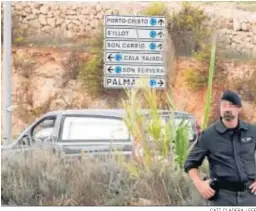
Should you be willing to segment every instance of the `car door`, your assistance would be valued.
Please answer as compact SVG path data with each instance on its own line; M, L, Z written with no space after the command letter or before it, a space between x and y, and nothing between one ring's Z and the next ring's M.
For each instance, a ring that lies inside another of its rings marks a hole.
M33 147L37 147L39 145L50 143L54 141L55 141L57 132L55 127L56 125L57 115L53 115L49 116L46 116L41 118L33 123L17 140L12 146L11 148L16 150L17 151L23 150L22 151L30 149Z
M131 154L132 149L130 135L127 127L122 119L109 116L105 116L75 115L67 115L62 118L61 124L61 129L59 135L59 139L57 143L62 150L68 155L77 155L83 152L91 155L96 154L107 154L116 150L124 154Z

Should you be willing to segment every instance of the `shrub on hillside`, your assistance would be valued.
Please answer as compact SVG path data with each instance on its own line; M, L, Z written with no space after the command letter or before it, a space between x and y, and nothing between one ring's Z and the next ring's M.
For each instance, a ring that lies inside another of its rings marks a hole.
M192 4L188 2L182 2L182 7L179 12L175 12L170 16L169 25L169 29L173 39L176 44L175 46L178 50L181 47L176 45L178 44L185 49L180 49L181 52L189 48L191 52L188 52L189 54L194 52L198 53L203 50L204 45L209 42L210 35L210 31L204 24L209 18L202 9L198 8L199 7L192 6ZM182 45L181 40L184 44ZM184 41L184 37L186 38Z
M184 54L181 52L186 52L185 55L191 55L198 61L203 63L204 68L189 70L186 71L185 76L185 80L188 86L192 88L193 90L197 90L207 86L208 76L208 69L210 61L210 50L211 48L209 43L210 39L210 30L203 23L208 20L209 17L205 14L203 10L197 7L193 6L188 2L183 2L181 10L172 14L167 10L168 6L164 3L160 2L156 2L141 12L145 15L158 15L165 16L168 23L168 29L171 36L173 40L175 51L179 56Z
M89 52L91 55L89 59L87 60L82 64L78 74L78 78L81 80L92 96L97 96L101 94L103 90L103 73L104 75L103 68L103 53L104 37L103 28L104 27L100 26L99 33L95 34L90 40L89 47Z
M103 68L104 64L104 57L103 59L104 53L104 29L102 25L99 25L99 29L97 33L93 34L89 40L89 49L88 49L90 56L80 67L78 75L78 79L82 81L84 85L89 92L91 97L101 97L105 95L108 97L118 98L120 93L122 94L123 90L110 90L110 91L104 88L104 72ZM112 100L115 101L117 100Z
M201 89L202 88L206 87L208 80L208 72L206 71L201 71L198 69L194 69L194 68L192 69L188 69L184 72L184 76L186 85L192 89L192 90L197 91Z
M167 5L163 2L152 2L150 6L141 11L142 14L148 16L166 16L166 17L168 21L169 16L169 13Z

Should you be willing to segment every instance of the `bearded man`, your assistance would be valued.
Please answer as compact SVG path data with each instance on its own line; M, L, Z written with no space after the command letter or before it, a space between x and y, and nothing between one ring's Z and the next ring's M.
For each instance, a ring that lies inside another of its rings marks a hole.
M242 104L241 99L237 93L227 90L222 95L220 105L220 118L201 133L197 141L190 152L185 163L184 169L192 180L196 188L204 199L209 200L212 206L256 206L256 163L255 159L256 141L256 126L251 124L246 123L240 119L240 115L242 108ZM210 180L205 180L201 179L198 170L206 156L209 164Z

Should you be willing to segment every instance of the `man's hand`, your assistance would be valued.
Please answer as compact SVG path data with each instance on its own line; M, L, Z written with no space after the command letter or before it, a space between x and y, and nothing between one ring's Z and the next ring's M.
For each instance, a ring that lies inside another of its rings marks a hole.
M249 189L251 189L251 192L255 194L256 194L256 180L250 185Z
M214 191L210 186L210 180L205 180L207 181L199 181L196 183L195 184L196 187L199 192L204 199L208 199L212 197L212 195L213 197L215 193L215 189Z

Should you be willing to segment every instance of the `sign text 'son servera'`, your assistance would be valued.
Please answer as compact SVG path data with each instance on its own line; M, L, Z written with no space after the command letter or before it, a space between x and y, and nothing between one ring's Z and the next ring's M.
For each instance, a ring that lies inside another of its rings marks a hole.
M159 40L163 40L165 36L165 31L162 29L144 29L126 28L109 28L109 27L105 29L105 38L119 38L127 40L132 39L142 39Z
M159 27L165 27L166 22L165 21L165 17L155 17L157 16L152 17L142 16L122 16L106 15L105 18L105 26L134 26L141 27L145 26L146 27L150 26Z
M162 66L142 65L144 66L136 65L126 65L120 64L122 65L104 65L104 71L105 75L110 75L114 76L120 75L139 76L164 76L165 74L164 67Z
M121 41L109 40L105 40L105 50L114 50L133 51L150 51L152 52L161 51L159 52L163 51L163 42L155 41Z
M165 86L165 82L166 82L164 78L152 77L145 79L147 78L141 79L143 78L131 77L126 76L128 77L123 76L121 77L117 77L105 76L104 81L104 87L109 88L138 88L144 86L144 85L148 87L155 88L164 88Z
M164 58L162 54L156 53L148 54L128 53L120 53L112 52L108 52L104 54L104 60L107 64L112 63L127 63L140 64L144 63L151 64L163 64L163 62Z

